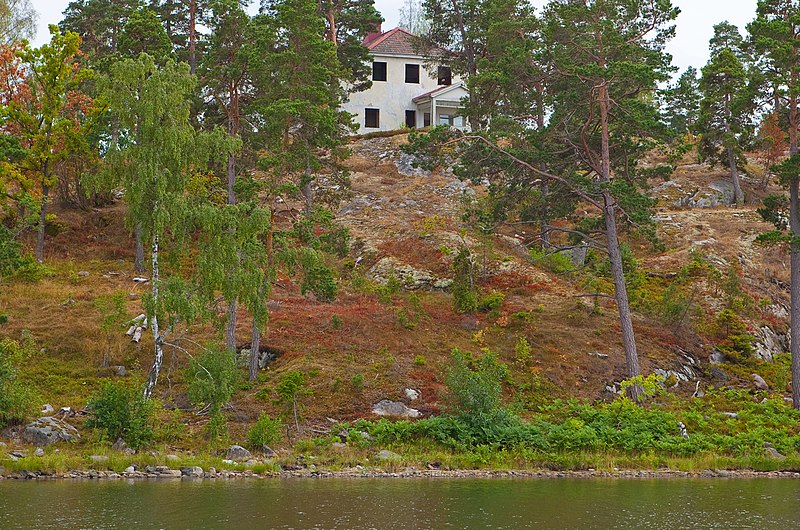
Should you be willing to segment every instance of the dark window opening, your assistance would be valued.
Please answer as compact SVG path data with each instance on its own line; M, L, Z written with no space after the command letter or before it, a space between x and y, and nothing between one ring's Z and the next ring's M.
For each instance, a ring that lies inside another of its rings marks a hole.
M428 128L431 124L431 114L427 112L423 114L423 126Z
M438 85L452 85L452 77L451 68L446 66L438 66Z
M416 111L412 110L405 110L405 125L410 128L416 128Z
M365 128L379 128L379 119L380 113L379 109L369 108L365 108L365 120L364 124Z
M372 81L387 81L387 63L375 61L372 68Z
M420 67L418 64L405 64L405 83L414 83L418 84L420 81L420 77L419 73Z

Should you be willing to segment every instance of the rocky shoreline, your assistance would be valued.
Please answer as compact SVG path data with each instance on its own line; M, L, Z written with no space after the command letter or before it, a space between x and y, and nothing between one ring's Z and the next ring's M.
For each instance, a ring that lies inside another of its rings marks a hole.
M772 471L766 472L747 470L705 470L701 472L692 472L665 470L574 471L528 470L419 470L410 468L396 472L366 469L354 469L330 471L302 470L256 473L251 470L240 471L218 470L211 468L204 470L197 466L181 469L171 469L166 466L148 466L140 470L129 468L122 472L90 470L77 470L64 473L56 473L44 471L18 471L7 473L0 469L0 480L66 480L70 479L145 480L177 479L188 480L219 479L272 479L379 478L432 479L506 479L510 478L531 479L673 479L718 478L765 478L800 479L800 471Z

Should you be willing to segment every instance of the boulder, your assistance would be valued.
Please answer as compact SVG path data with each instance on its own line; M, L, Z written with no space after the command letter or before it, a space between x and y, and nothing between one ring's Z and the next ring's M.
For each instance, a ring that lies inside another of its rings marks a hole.
M787 336L776 332L768 326L761 326L756 334L758 339L754 344L754 356L759 359L765 362L772 362L775 355L788 351L788 343Z
M786 458L786 456L777 451L770 442L765 442L764 445L767 455L773 458L782 460Z
M380 461L399 461L402 457L398 454L388 450L382 450L375 456L375 460Z
M420 391L415 389L407 388L404 391L405 397L411 401L415 401L419 399L420 397Z
M437 277L429 271L415 268L393 257L383 257L368 271L367 276L371 278L380 284L386 285L393 276L402 283L405 288L409 290L413 290L422 288L427 289L435 289L440 290L445 289L452 284L452 280Z
M769 390L769 387L766 382L760 375L756 374L752 374L752 375L755 385L758 390L762 390L765 391Z
M70 441L81 437L76 429L62 420L51 416L44 416L32 422L26 426L22 434L22 438L29 443L39 446L46 446L61 441Z
M243 447L238 445L232 445L228 450L225 457L229 460L240 461L248 460L252 458L251 452Z
M404 403L387 400L382 400L373 405L372 412L377 415L382 416L408 418L416 418L420 416L419 410L407 407Z
M34 456L39 457L43 457L45 453L43 449L41 447L37 447L34 452Z
M55 410L54 407L50 404L43 404L41 410L41 414L44 415L52 414Z
M710 374L711 378L718 381L725 382L729 380L727 373L718 366L712 366L710 370Z
M192 467L183 468L181 471L184 476L195 477L202 477L204 472L202 468L198 466L190 466Z

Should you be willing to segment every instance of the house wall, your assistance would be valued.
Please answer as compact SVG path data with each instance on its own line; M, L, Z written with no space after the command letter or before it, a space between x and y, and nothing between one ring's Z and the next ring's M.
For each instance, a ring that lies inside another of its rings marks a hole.
M394 130L403 127L405 123L405 110L416 110L417 127L423 127L423 116L412 100L416 96L432 91L439 87L436 77L431 77L425 66L424 61L419 57L403 57L374 55L374 61L383 61L387 63L387 81L373 81L372 87L365 91L351 94L348 102L343 105L342 109L357 116L353 120L359 124L358 134L362 134L372 132ZM380 110L379 128L364 128L364 108L376 108ZM418 64L420 68L420 84L405 83L405 64ZM452 82L456 84L460 80L453 76Z

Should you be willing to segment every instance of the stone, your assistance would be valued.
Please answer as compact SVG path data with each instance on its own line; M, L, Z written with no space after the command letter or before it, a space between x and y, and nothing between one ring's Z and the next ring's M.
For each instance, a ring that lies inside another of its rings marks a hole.
M112 450L119 451L121 452L128 448L127 444L126 443L123 438L118 438L111 447Z
M726 359L725 355L717 350L714 350L709 357L709 363L712 364L720 364L724 363Z
M226 456L228 460L248 460L252 458L251 452L243 447L238 445L233 445L227 450Z
M451 285L453 280L435 277L430 271L415 268L393 257L383 257L367 272L367 276L385 286L393 276L402 283L405 288L410 290L421 289L419 288L438 290L445 289Z
M34 452L34 456L39 457L43 457L45 453L43 449L41 447L37 447Z
M415 401L419 399L420 397L420 391L414 389L408 388L407 387L404 391L405 397L411 401Z
M734 419L738 418L738 413L732 412L722 412L723 415L728 417Z
M76 274L80 277L87 277L91 274L87 271L80 271Z
M377 415L382 416L408 418L416 418L420 416L419 410L407 407L404 403L384 399L373 405L372 412Z
M81 437L76 428L68 424L62 420L51 416L46 416L37 419L26 426L22 434L22 438L29 443L39 446L46 446L57 442L74 440Z
M778 459L782 460L786 458L786 456L782 454L775 449L771 443L765 441L764 446L768 456Z
M92 455L89 457L92 462L96 463L100 463L107 462L110 458L106 455Z
M335 442L331 444L331 448L338 449L346 449L347 447L348 446L344 443L340 442Z
M375 460L380 461L399 461L402 457L398 454L388 450L383 449L375 456Z
M110 367L113 371L114 375L118 376L119 377L125 377L128 375L128 371L126 370L125 366L119 365L115 366Z
M769 390L769 387L766 382L760 375L756 374L751 374L753 378L755 385L758 390L762 390L765 391Z
M183 468L181 471L184 476L195 477L202 477L204 472L202 468L198 466L190 466L192 467Z
M757 340L754 344L754 356L759 359L765 362L773 362L774 356L788 351L789 347L787 336L776 332L768 326L761 326L756 334Z
M8 453L10 457L19 458L26 458L27 456L27 452L23 450L13 450Z
M174 454L169 454L164 457L168 460L173 461L178 460L178 456Z
M134 473L136 470L134 466L129 466L123 471L126 473Z
M167 469L167 470L159 472L159 477L166 478L181 478L183 475L181 470L179 470Z
M725 382L729 380L727 373L718 366L712 366L710 370L710 374L711 378L718 381Z
M50 404L43 404L41 410L41 414L44 415L52 414L55 411L54 407Z

